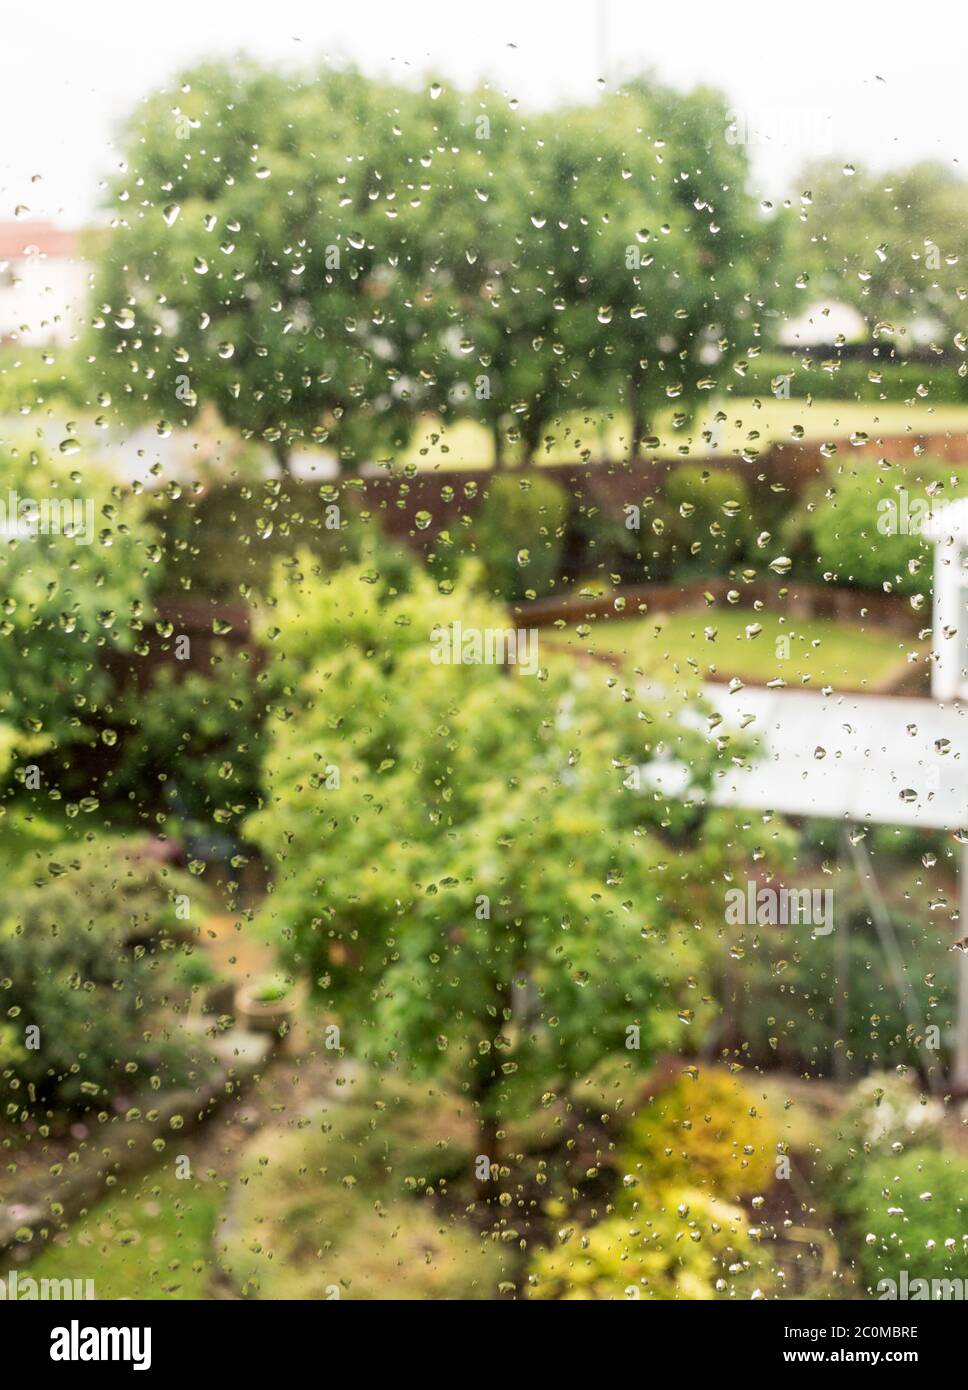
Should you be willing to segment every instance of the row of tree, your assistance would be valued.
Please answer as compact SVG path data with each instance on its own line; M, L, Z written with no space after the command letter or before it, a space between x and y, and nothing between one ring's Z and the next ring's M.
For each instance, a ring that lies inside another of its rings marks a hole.
M269 444L285 467L295 444L325 444L347 469L400 452L422 418L476 420L491 432L498 464L512 450L530 461L583 410L622 413L632 454L645 444L660 412L696 413L698 403L734 384L784 313L805 307L815 288L855 302L887 336L913 314L931 312L955 336L962 308L953 247L963 234L964 185L952 176L915 170L902 189L834 167L815 170L815 187L779 210L762 206L751 191L746 148L735 139L726 102L708 89L682 95L644 77L597 101L527 117L488 87L466 94L436 85L417 91L329 67L306 78L237 64L203 66L139 107L127 130L127 161L110 191L111 230L99 247L90 359L97 383L123 411L179 426L207 405L246 436Z
M403 448L421 415L478 420L492 432L499 461L512 443L530 459L567 413L603 405L628 412L636 449L658 408L692 400L701 381L710 386L725 355L753 347L768 298L783 293L770 274L775 230L749 191L746 152L724 138L729 114L721 98L707 90L681 95L642 80L597 103L527 118L487 88L468 95L435 87L418 92L329 68L308 80L235 65L203 67L185 78L176 101L162 94L140 106L127 134L127 162L111 193L112 226L99 251L91 351L98 383L121 407L179 425L209 402L226 422L272 446L284 464L296 442L326 443L349 469Z

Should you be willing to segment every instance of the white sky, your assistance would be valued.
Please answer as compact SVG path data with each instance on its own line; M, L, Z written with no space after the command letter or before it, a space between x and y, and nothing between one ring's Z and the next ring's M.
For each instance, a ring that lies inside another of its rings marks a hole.
M899 163L927 156L968 165L963 89L968 13L964 0L914 6L890 0L874 5L853 0L816 0L797 6L762 0L668 0L661 4L616 0L358 0L336 5L323 0L170 0L150 4L133 0L48 0L43 4L4 7L0 72L0 220L24 203L33 215L71 226L95 214L99 181L113 166L112 132L138 99L199 58L245 51L265 61L300 66L321 56L350 58L365 70L422 80L429 72L466 86L482 76L527 106L548 105L566 96L594 99L599 80L651 68L664 80L685 89L703 80L724 89L738 111L750 114L754 168L762 190L773 197L787 191L805 157L833 154L857 165Z

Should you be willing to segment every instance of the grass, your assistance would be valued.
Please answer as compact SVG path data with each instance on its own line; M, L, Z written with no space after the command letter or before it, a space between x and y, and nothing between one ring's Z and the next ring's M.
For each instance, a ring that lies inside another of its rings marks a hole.
M857 432L875 439L905 435L958 433L968 431L968 405L932 404L919 398L910 403L890 402L781 400L768 395L762 398L729 397L700 402L698 416L692 425L673 428L671 411L658 423L659 456L687 455L696 458L754 450L762 452L775 443L840 441ZM546 443L538 453L538 463L580 463L585 458L619 460L628 457L629 432L627 419L622 411L565 414L548 426ZM427 418L416 428L412 442L397 462L416 465L420 469L454 470L490 467L494 458L490 433L474 421L462 420L443 428L436 418ZM714 447L701 437L712 416L721 409L727 421L716 426ZM514 448L508 447L508 463L517 462Z
M717 606L652 616L610 617L547 633L551 645L603 655L627 658L647 675L670 682L671 677L728 680L734 677L760 685L779 678L791 686L804 684L813 689L829 684L837 688L874 689L906 667L906 653L919 649L917 642L905 642L883 628L826 619L795 619L745 608ZM747 630L757 623L761 629L757 634Z
M667 408L653 423L660 446L648 453L666 457L687 456L698 459L713 455L754 456L778 442L804 441L814 445L860 433L873 439L905 435L962 433L968 430L968 404L932 403L931 397L896 398L883 401L777 399L767 390L757 394L737 377L735 394L732 379L723 381L727 389L715 393L699 392L695 401L696 415L691 422L683 421L681 406ZM69 355L59 354L56 362L44 364L40 353L0 354L0 414L23 425L19 407L29 406L28 414L72 421L72 433L99 444L100 433L94 426L94 411L79 404L72 384L76 370ZM561 464L603 460L618 461L628 458L630 431L627 413L622 408L564 412L548 423L537 457L538 463ZM469 418L446 424L430 414L418 421L409 445L396 459L397 466L412 465L422 470L457 471L492 467L493 441L489 429ZM507 459L511 467L520 462L520 446L507 444ZM727 417L721 424L712 420L719 410ZM705 430L713 432L710 440L702 438ZM36 376L40 385L29 385Z
M157 1300L196 1300L208 1297L212 1265L212 1241L221 1194L216 1185L156 1172L130 1182L96 1206L47 1247L24 1272L36 1279L92 1279L97 1300L114 1300L132 1297Z

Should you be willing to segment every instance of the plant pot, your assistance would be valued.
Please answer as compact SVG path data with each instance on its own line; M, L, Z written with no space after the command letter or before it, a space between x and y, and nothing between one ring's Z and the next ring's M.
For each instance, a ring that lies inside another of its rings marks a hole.
M258 998L258 985L246 983L238 987L235 994L235 1014L236 1022L254 1032L267 1033L279 1037L283 1025L290 1023L298 1009L300 1000L297 992L294 988L281 997L268 1000Z

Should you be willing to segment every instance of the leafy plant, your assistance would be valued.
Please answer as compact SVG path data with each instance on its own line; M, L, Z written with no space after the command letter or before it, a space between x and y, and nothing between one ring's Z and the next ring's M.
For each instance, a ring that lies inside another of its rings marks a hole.
M112 687L104 656L127 654L143 639L158 552L140 499L126 492L85 461L83 473L25 447L6 447L2 457L6 488L28 507L19 523L8 517L9 532L0 542L0 591L4 614L0 659L0 718L20 734L43 735L54 744L70 743L85 736L84 720L92 720Z
M902 1271L907 1271L910 1279L963 1278L968 1248L965 1223L968 1218L968 1161L948 1149L916 1148L903 1153L871 1157L862 1161L860 1173L846 1195L845 1205L850 1221L858 1265L869 1294L874 1294L880 1279L899 1281Z
M964 482L950 468L929 459L920 459L911 464L883 466L872 461L831 467L823 483L811 489L788 523L788 536L805 540L813 565L831 583L895 592L918 597L919 608L926 613L932 586L931 547L921 530L924 516L964 493Z
M561 487L549 478L533 472L527 475L497 474L488 481L481 507L466 535L455 534L451 551L439 551L435 572L453 571L459 558L467 553L477 557L487 592L497 599L512 600L547 594L559 576L568 507L567 497Z
M154 804L172 812L182 825L233 827L258 805L261 791L260 770L262 723L266 698L258 683L255 664L249 651L219 648L207 670L189 669L183 673L176 662L157 667L147 690L129 689L117 703L114 724L122 733L120 761L105 785L116 805L131 797L141 809Z
M704 1191L685 1187L661 1188L629 1214L617 1214L587 1228L565 1228L557 1245L537 1252L531 1262L528 1278L528 1296L539 1299L617 1299L696 1300L752 1295L758 1273L767 1264L757 1251L744 1210Z
M116 1091L146 1089L153 1072L172 1085L183 1079L187 1050L175 1020L161 1015L171 985L177 935L186 930L176 896L200 909L202 887L121 840L93 836L84 843L62 844L8 882L0 915L0 1004L7 1027L14 1030L17 1049L0 1074L0 1086L17 1109L38 1102L80 1108L102 1102Z
M750 494L746 484L737 474L723 470L708 471L697 465L686 465L670 473L665 490L665 500L675 514L673 528L684 568L698 569L705 574L726 569L744 556L751 543L752 531Z
M648 1190L681 1184L732 1201L765 1190L773 1181L779 1131L770 1114L751 1087L721 1067L703 1066L658 1093L640 1108L629 1125L619 1163L626 1182Z

